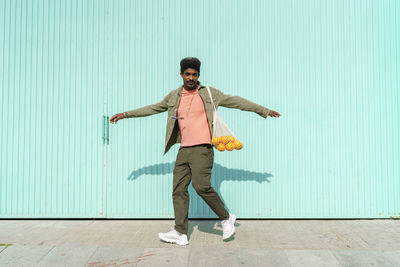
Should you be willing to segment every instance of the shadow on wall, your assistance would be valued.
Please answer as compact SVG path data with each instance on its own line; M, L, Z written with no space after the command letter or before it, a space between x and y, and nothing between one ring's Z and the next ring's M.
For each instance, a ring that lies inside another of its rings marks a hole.
M270 182L269 178L273 174L265 173L255 172L239 169L234 169L225 167L219 164L214 162L212 173L212 177L211 182L214 189L219 195L225 204L223 197L220 192L221 184L224 180L235 181L255 181L259 183L266 182ZM175 161L170 163L166 163L156 164L140 168L134 171L129 175L128 180L133 180L138 178L142 175L163 175L171 173L172 175L175 164Z

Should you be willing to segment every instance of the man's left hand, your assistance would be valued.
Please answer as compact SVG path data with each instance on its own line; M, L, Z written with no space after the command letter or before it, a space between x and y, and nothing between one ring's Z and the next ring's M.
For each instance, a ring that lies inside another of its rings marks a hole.
M268 116L274 117L278 117L281 115L277 112L272 110L270 110L268 114Z

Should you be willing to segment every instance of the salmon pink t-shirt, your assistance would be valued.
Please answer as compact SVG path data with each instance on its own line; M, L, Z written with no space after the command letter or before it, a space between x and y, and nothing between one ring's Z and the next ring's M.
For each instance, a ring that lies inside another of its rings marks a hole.
M181 146L191 146L201 144L211 144L211 134L203 100L198 93L198 87L192 90L188 90L182 89L182 93L180 101L178 108L178 117L184 117L179 119L178 118L178 122L181 134Z

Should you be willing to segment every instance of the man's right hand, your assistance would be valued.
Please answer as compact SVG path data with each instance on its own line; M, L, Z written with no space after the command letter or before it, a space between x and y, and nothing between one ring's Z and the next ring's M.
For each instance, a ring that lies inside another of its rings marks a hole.
M120 113L113 115L110 120L110 123L112 123L116 124L118 120L124 119L125 117L123 113Z

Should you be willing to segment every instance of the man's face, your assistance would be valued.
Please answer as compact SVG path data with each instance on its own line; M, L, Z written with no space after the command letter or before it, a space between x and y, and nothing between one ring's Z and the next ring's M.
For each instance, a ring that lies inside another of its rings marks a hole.
M198 70L196 70L192 68L187 68L184 72L180 74L183 79L185 89L191 90L196 88L199 75L197 71Z

